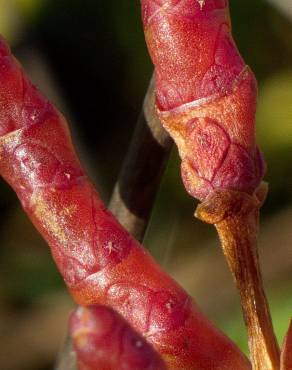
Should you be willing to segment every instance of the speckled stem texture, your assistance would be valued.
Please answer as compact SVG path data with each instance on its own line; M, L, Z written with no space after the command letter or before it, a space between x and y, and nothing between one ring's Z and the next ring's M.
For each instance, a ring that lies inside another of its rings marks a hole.
M120 313L132 326L136 331L144 336L160 354L170 370L234 370L250 370L249 362L236 346L204 317L184 290L160 269L152 258L122 227L105 207L96 191L82 169L73 148L67 124L63 117L37 90L28 80L3 39L0 39L0 173L16 192L24 209L50 246L53 257L72 295L80 305L104 304L110 306Z
M231 34L231 25L228 0L141 0L142 15L147 45L155 67L157 112L163 125L176 142L182 162L181 168L182 178L187 191L194 197L203 202L197 214L205 221L220 213L221 219L213 221L218 231L224 252L240 292L242 306L249 337L249 345L254 370L279 370L279 352L273 329L267 301L265 297L258 259L256 241L257 237L259 205L255 193L259 187L265 171L264 161L255 141L255 120L257 89L255 77L240 55ZM252 209L245 214L242 209L251 205Z
M182 159L182 175L186 188L190 194L202 201L216 189L231 189L253 193L261 181L264 171L264 163L255 142L255 118L257 87L254 76L239 54L231 35L231 28L227 0L141 0L146 41L155 67L157 107L161 121L176 142Z
M254 370L279 370L279 350L274 334L268 304L264 293L257 252L257 236L259 203L255 194L261 182L265 169L265 165L255 140L255 119L257 87L255 77L240 55L232 38L228 0L141 0L145 36L149 51L155 67L157 112L164 126L176 142L182 161L181 169L183 181L188 192L203 203L197 211L197 216L206 221L215 224L222 244L223 250L240 292L242 306L249 337L249 345Z
M74 346L78 359L78 370L166 370L166 366L153 349L146 341L125 322L123 318L111 309L104 306L89 306L88 308L80 307L71 315L70 322L70 332L73 339Z
M124 228L137 240L141 242L144 237L158 190L160 181L166 166L172 144L171 138L161 125L156 113L155 102L154 82L152 77L146 93L142 109L127 153L123 161L122 168L115 186L108 208ZM72 348L72 343L68 337L64 346L58 357L55 370L76 370L77 368L75 353Z

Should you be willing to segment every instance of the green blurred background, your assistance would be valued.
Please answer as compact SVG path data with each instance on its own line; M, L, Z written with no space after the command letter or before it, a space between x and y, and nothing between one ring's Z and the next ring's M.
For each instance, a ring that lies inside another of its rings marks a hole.
M10 42L14 51L35 83L50 97L69 119L75 141L83 163L98 187L104 199L108 200L128 146L152 70L143 37L139 11L139 1L127 0L0 0L0 31ZM259 83L258 136L268 164L267 180L270 184L270 194L262 213L260 252L266 286L277 334L281 343L292 312L291 284L292 280L292 7L291 0L232 0L231 4L235 37L243 55L258 77ZM55 357L64 339L67 318L74 304L68 295L52 261L47 247L23 213L13 192L1 181L0 188L0 368L4 370L41 370L52 369ZM175 278L180 281L195 298L202 310L239 344L243 350L247 350L246 337L237 296L224 260L213 228L194 219L195 202L185 192L180 180L177 153L173 151L157 200L145 242L152 253Z

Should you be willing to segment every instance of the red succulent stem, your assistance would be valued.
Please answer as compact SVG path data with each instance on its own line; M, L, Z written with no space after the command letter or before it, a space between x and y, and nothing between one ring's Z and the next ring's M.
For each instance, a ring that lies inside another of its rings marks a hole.
M166 370L166 366L151 346L137 333L126 323L122 317L108 307L102 306L92 306L88 307L80 307L71 315L70 322L70 330L78 360L78 370L115 370L119 369L126 370Z
M250 368L250 364L237 347L205 318L184 290L159 268L151 257L123 228L105 207L96 191L82 169L73 148L67 124L63 117L37 90L28 80L17 62L12 56L5 42L1 38L0 45L0 104L1 108L0 125L0 173L16 192L25 210L37 228L50 245L53 257L70 291L77 303L84 305L105 304L115 309L141 334L149 340L164 359L169 369L234 369L245 370Z
M265 297L257 253L258 205L256 192L262 180L265 169L264 162L255 140L255 121L257 86L255 77L241 56L232 37L228 0L141 0L145 36L150 55L155 66L157 111L163 125L176 142L182 161L181 169L183 181L188 192L203 203L196 214L202 219L214 223L218 231L224 252L240 292L241 300L249 337L249 345L254 370L274 370L279 368L279 351L272 324L267 301ZM249 205L249 212L244 212Z
M125 229L136 239L141 242L146 231L150 216L159 187L159 183L162 177L172 145L172 140L168 134L161 125L156 112L155 107L154 79L152 78L146 93L143 105L132 140L125 158L109 204L109 209ZM77 368L75 355L70 338L68 336L65 344L57 359L56 370L73 370Z
M177 144L182 160L182 175L187 191L192 195L202 201L216 189L229 189L253 193L260 183L264 172L264 164L255 142L255 118L257 87L254 76L241 57L231 36L231 27L227 0L141 0L146 41L155 67L157 106L160 119Z
M105 207L96 191L82 169L74 151L66 122L63 117L36 89L28 80L18 63L12 56L5 42L0 40L0 102L1 106L0 145L0 172L5 179L15 190L25 210L37 228L50 245L53 257L71 293L77 302L82 305L105 304L114 308L140 333L155 347L165 360L170 369L242 369L250 369L249 363L234 344L212 325L201 313L184 290L160 269L151 257L122 227Z

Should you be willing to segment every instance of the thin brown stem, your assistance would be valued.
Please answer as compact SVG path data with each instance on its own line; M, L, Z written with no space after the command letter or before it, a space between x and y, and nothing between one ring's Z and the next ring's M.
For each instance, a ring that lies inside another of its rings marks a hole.
M133 138L124 162L109 205L111 211L130 234L140 241L142 241L146 230L159 186L160 181L167 162L172 144L172 140L161 124L155 110L155 103L154 80L152 79L145 97L143 108L139 118Z
M132 141L122 166L122 169L115 187L110 201L109 208L126 230L138 240L142 241L146 230L162 176L167 162L172 144L172 140L163 128L157 116L155 109L155 103L154 80L152 79L145 97L142 111L140 115ZM65 344L57 360L56 370L77 370L76 358L70 337L67 335Z
M259 217L259 210L264 200L267 189L264 183L259 189L254 196L244 193L233 191L221 191L217 192L198 207L196 216L205 221L214 224L218 232L224 253L239 291L244 318L247 329L249 344L253 370L279 370L280 366L279 353L278 345L274 334L271 317L267 300L265 295L261 273L257 248L257 240Z

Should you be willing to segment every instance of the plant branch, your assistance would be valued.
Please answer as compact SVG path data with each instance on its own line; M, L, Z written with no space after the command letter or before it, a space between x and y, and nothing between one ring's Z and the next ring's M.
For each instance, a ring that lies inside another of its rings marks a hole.
M259 218L259 210L265 199L267 192L267 186L263 183L253 196L246 193L234 191L218 191L197 207L196 216L202 220L215 225L219 235L224 253L239 291L243 313L248 335L251 358L254 370L279 370L279 348L274 333L268 303L265 295L259 262L257 247L257 238Z
M121 171L110 201L109 208L126 230L139 241L143 239L158 190L159 184L165 168L172 144L172 140L163 128L156 114L155 109L154 79L152 77L145 98L142 111L139 117L133 138L126 156L123 163ZM60 353L57 361L56 370L77 370L76 357L72 345L71 338L67 335L64 347Z
M287 334L285 338L284 343L282 348L281 359L281 370L291 370L292 368L292 322L291 320L290 325Z
M126 230L137 240L142 241L148 224L151 212L159 186L160 181L165 168L172 144L172 140L162 126L156 113L155 105L154 80L152 77L144 102L143 108L139 118L135 132L127 154L125 159L109 205L109 208Z

